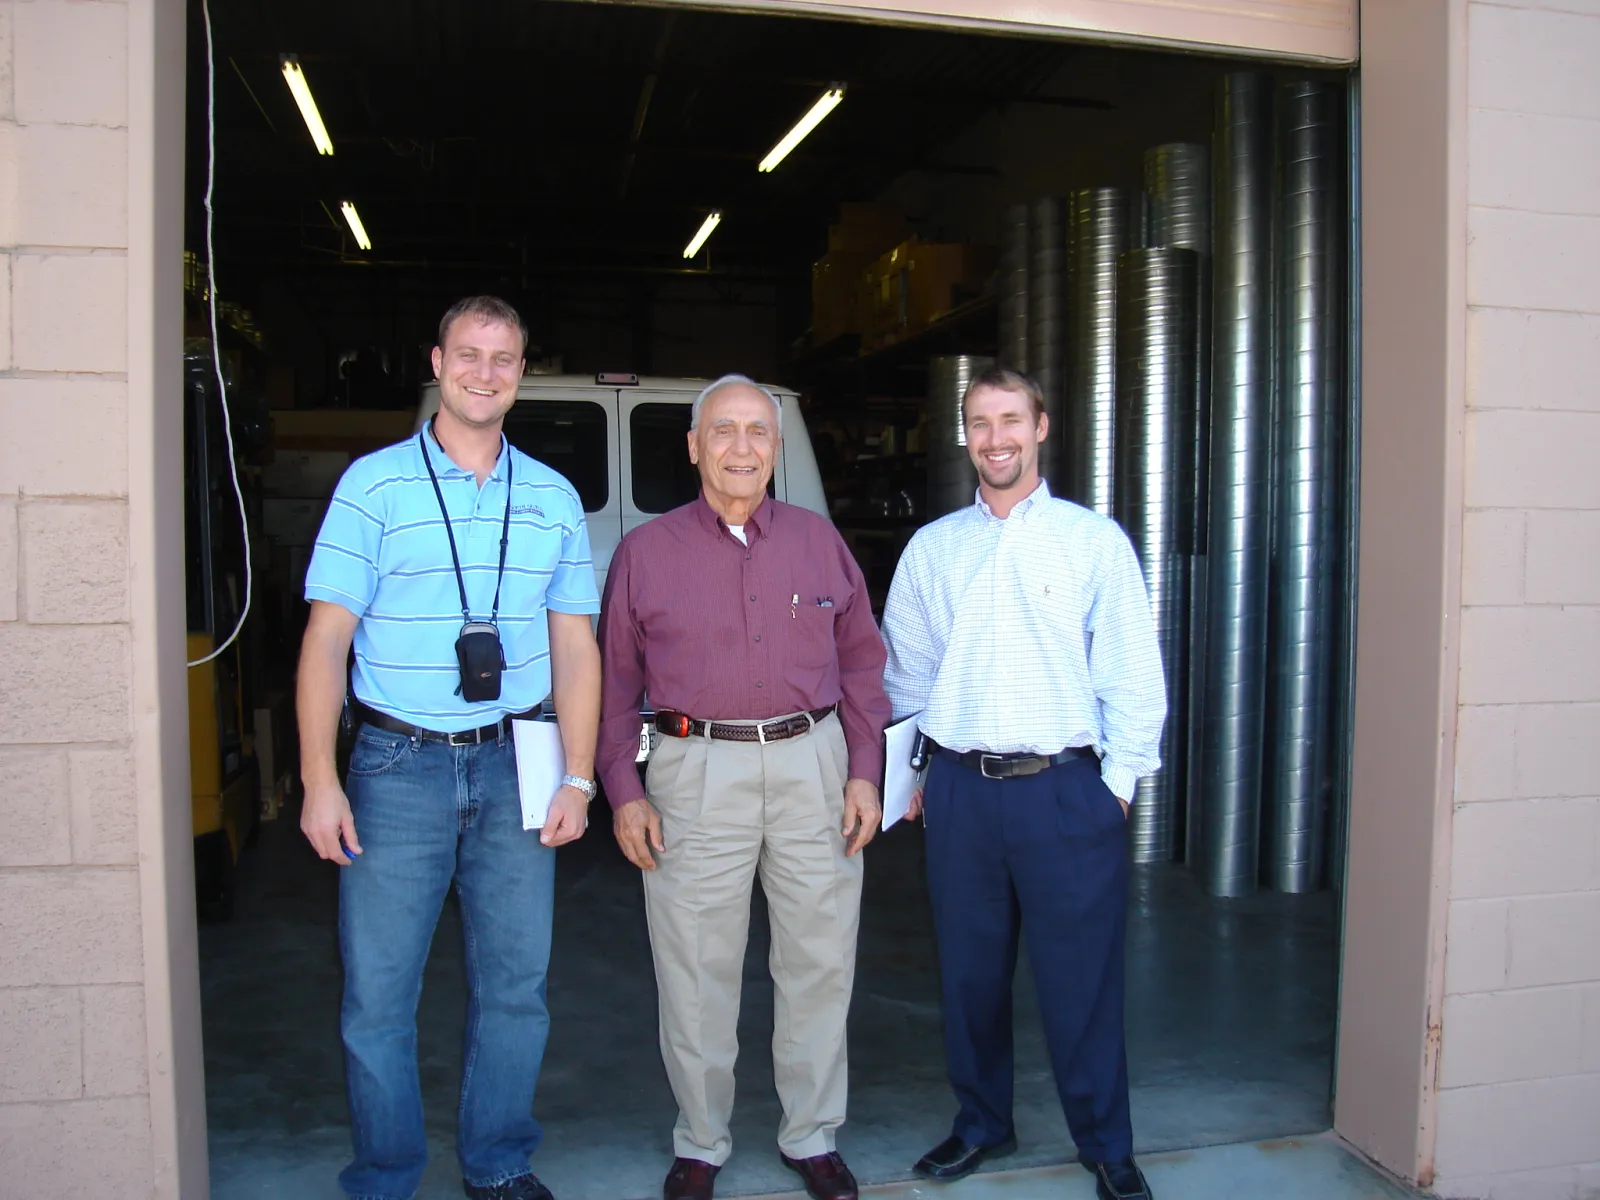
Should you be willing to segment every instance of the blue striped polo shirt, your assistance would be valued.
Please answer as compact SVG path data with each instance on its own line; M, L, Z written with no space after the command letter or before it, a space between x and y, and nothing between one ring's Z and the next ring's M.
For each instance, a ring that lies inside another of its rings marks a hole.
M455 694L460 678L454 648L462 623L460 598L444 523L417 436L361 458L348 468L334 492L307 570L305 597L339 604L360 618L354 637L353 693L363 704L415 725L447 733L473 728L539 705L551 686L547 609L577 615L600 611L583 507L573 486L558 473L504 442L494 470L480 488L473 473L452 463L428 428L423 434L449 512L473 620L488 620L492 608L507 493L507 465L512 471L510 529L498 622L507 667L498 702L467 703Z

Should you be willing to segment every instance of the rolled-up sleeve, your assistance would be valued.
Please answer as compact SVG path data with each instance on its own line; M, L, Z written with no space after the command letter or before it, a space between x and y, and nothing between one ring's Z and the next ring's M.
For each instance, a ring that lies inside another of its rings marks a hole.
M640 730L640 706L645 686L645 662L643 637L633 613L630 544L625 537L612 558L602 599L598 634L602 659L602 694L601 719L597 749L597 769L613 810L645 796L636 765Z

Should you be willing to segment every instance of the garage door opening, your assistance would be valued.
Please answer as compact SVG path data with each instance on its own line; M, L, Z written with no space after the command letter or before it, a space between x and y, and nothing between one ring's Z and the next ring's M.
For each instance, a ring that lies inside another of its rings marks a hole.
M521 448L563 470L583 494L596 550L693 492L676 427L683 379L741 371L798 396L823 503L858 557L880 606L899 553L916 527L971 499L972 480L954 436L961 380L994 359L1039 377L1061 430L1045 467L1052 490L1122 520L1140 551L1164 639L1173 717L1162 774L1140 795L1129 941L1128 1038L1138 1152L1310 1132L1330 1125L1353 568L1349 76L1337 72L1043 40L675 9L479 0L447 7L246 3L216 12L216 262L222 352L255 566L251 616L236 652L190 680L209 1131L215 1196L332 1196L349 1148L338 1025L337 876L300 838L291 696L309 551L334 481L352 458L412 432L439 314L460 295L493 291L517 305L531 326L528 385L544 397L515 427ZM535 1110L546 1131L534 1168L561 1198L655 1195L670 1160L674 1107L656 1047L655 990L638 877L600 819L559 857L550 992L552 1030ZM898 1179L949 1127L920 826L899 825L869 848L851 1039L851 1114L839 1146L863 1183ZM242 598L242 560L210 368L204 265L205 34L190 36L191 626L195 652L224 635ZM440 920L417 1019L432 1161L420 1195L458 1195L453 1143L464 1006L461 931L453 899ZM745 976L734 1156L717 1182L723 1196L791 1189L775 1156L766 931L758 890ZM1017 1166L1071 1158L1025 967L1017 985ZM842 104L773 172L756 169L772 144L822 93L843 84ZM290 55L315 95L334 153L320 154L283 79ZM723 219L693 256L684 249L712 211Z

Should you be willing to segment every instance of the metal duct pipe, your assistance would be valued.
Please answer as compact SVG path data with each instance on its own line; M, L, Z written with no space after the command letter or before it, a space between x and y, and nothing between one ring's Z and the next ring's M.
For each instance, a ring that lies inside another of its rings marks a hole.
M1190 249L1135 249L1121 256L1117 289L1117 406L1115 516L1133 542L1149 593L1169 696L1187 652L1193 497L1196 278L1199 256ZM1131 811L1130 850L1134 862L1165 862L1175 858L1180 797L1184 796L1184 730L1171 703L1163 734L1160 770L1139 780L1137 800Z
M1214 203L1212 422L1209 473L1207 632L1201 722L1200 824L1197 866L1204 886L1214 896L1239 896L1256 887L1258 869L1267 635L1269 457L1272 359L1272 188L1273 182L1272 79L1264 74L1238 73L1227 76L1219 93Z
M995 359L984 356L947 355L930 358L928 373L928 418L929 440L927 448L928 520L932 520L971 504L977 487L977 476L967 452L961 401L973 378L992 367Z
M1342 88L1330 83L1297 82L1283 87L1279 95L1282 183L1278 310L1278 402L1274 473L1275 537L1270 593L1271 662L1266 767L1265 860L1267 884L1280 892L1307 892L1322 886L1330 760L1331 684L1336 606L1334 560L1337 551L1338 447L1344 368Z
M1190 588L1189 643L1178 676L1169 678L1169 722L1176 722L1183 735L1181 750L1185 759L1185 860L1194 861L1199 823L1195 782L1201 777L1199 724L1203 710L1203 664L1205 656L1207 578L1206 537L1209 445L1211 344L1211 157L1209 145L1200 143L1169 143L1149 148L1144 155L1144 197L1149 216L1149 246L1187 249L1197 253L1195 328L1196 341L1195 364L1192 527L1190 533Z
M1130 247L1132 206L1127 189L1103 187L1079 190L1069 196L1067 218L1067 286L1070 294L1065 404L1066 497L1104 515L1111 515L1114 502L1114 448L1116 417L1116 289L1118 256Z
M1039 448L1039 467L1041 475L1055 486L1059 476L1060 456L1058 450L1063 412L1063 375L1065 323L1063 253L1064 232L1061 201L1053 197L1034 201L1029 210L1028 237L1028 335L1027 358L1030 374L1040 387L1054 433Z
M1002 213L999 241L999 259L997 285L998 311L998 358L1001 365L1021 373L1028 373L1029 305L1029 262L1030 254L1029 231L1029 205L1019 204L1008 208Z

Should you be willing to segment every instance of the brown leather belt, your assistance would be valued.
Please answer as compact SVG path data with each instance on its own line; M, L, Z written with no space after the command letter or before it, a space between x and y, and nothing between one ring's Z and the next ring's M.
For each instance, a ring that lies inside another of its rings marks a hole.
M708 737L718 740L766 743L795 737L807 733L819 722L835 711L837 704L757 724L737 724L710 722L668 710L657 712L655 720L656 728L665 735L677 737Z

